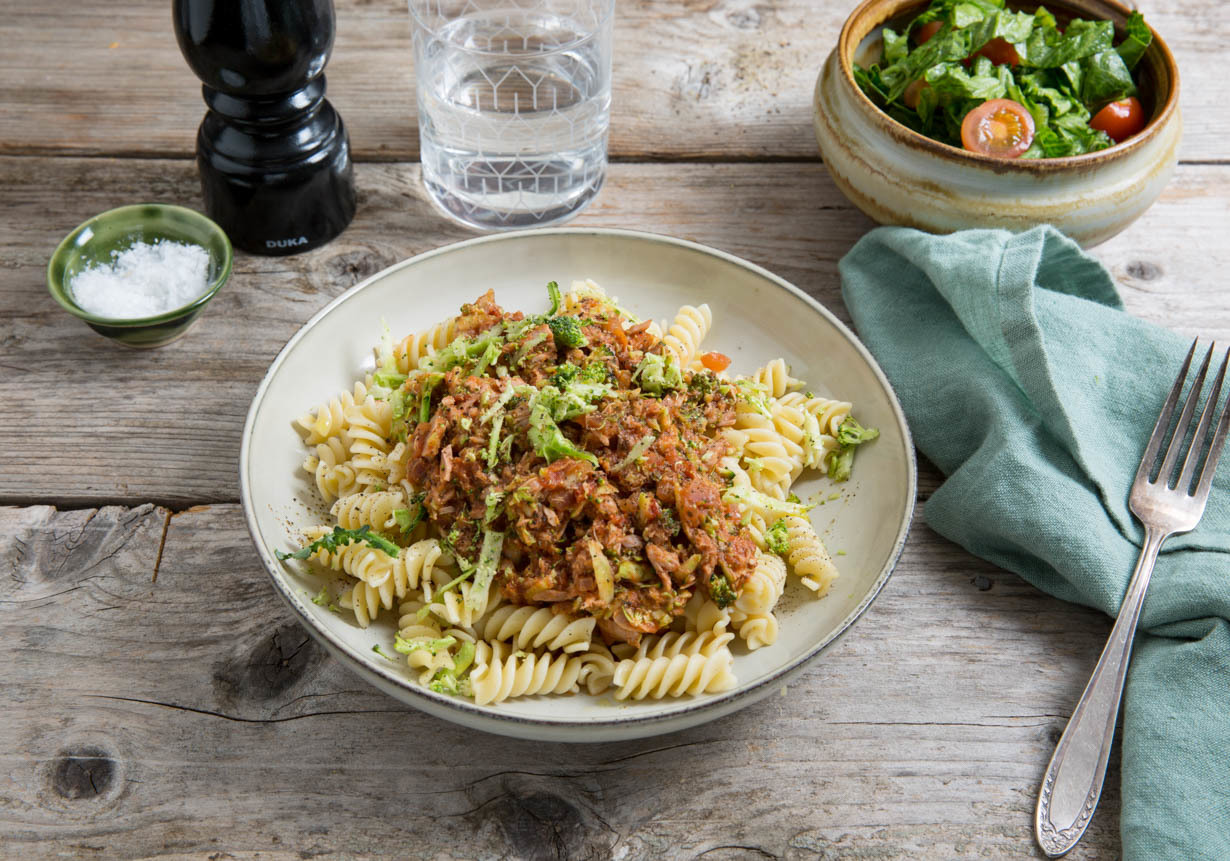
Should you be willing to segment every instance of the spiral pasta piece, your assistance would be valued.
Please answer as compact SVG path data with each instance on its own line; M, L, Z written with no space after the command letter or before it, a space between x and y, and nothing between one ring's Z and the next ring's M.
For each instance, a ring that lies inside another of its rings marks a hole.
M701 592L697 589L684 607L684 617L686 630L699 633L710 632L717 634L724 633L730 622L729 613L710 600Z
M512 650L508 643L479 641L476 645L475 663L470 675L470 683L476 704L481 705L498 703L510 698L530 695L575 693L578 689L581 672L584 665L582 656L529 653Z
M736 408L735 428L746 435L746 440L740 453L742 462L751 477L752 486L763 492L770 493L768 487L777 487L789 481L792 465L790 457L771 416L763 413L745 401L740 401ZM759 479L766 487L757 486Z
M787 576L786 563L774 553L761 552L758 557L756 566L751 576L745 581L735 602L735 607L741 612L749 615L766 613L772 610L779 600L784 589Z
M768 363L753 374L752 379L764 388L769 398L781 398L787 393L801 387L804 383L790 375L790 369L784 359L778 358Z
M732 656L728 648L724 647L710 655L700 654L689 655L683 654L666 657L621 660L616 667L612 682L617 700L674 697L724 691L733 688L737 681L730 669Z
M583 652L589 650L597 620L594 616L583 617L553 612L550 607L504 605L494 610L487 619L483 632L483 639L510 642L518 649L534 649L542 647L551 650L561 650L566 653Z
M636 660L647 658L673 657L681 654L689 656L698 654L710 656L724 649L735 635L725 631L725 623L720 630L707 630L680 632L669 631L660 635L644 637L634 655L629 657Z
M395 362L400 373L406 374L418 368L419 364L426 356L445 348L456 336L456 317L450 317L421 332L408 336L395 346L393 353Z
M344 434L340 436L334 436L315 446L315 454L307 456L302 467L314 476L318 490L326 503L339 497L357 492L358 488L354 470L349 461L348 440Z
M451 666L453 662L452 652L446 648L431 649L426 646L443 638L445 635L435 618L426 614L422 620L418 616L418 610L424 606L421 601L407 601L400 604L399 638L407 644L415 644L423 646L409 651L406 656L407 664L411 669L419 671L419 682L425 685L429 683L437 670L443 667Z
M698 354L700 345L712 325L712 313L707 303L699 306L684 305L680 308L662 340L666 350L675 356L680 368L686 368Z
M443 553L437 539L424 539L404 548L394 557L385 556L388 561L386 575L382 578L361 578L341 600L342 606L352 608L360 627L367 627L380 611L392 609L394 602L403 598L418 587L421 579L432 576L435 572L434 565Z
M390 579L392 575L393 557L361 541L357 541L341 546L334 553L320 547L309 558L313 561L337 571L343 572L366 583L382 584ZM309 540L313 540L329 532L328 527L317 527L308 531Z
M380 532L394 532L399 531L395 515L396 510L407 508L406 496L399 490L349 494L333 504L331 512L341 527L348 529L358 529L365 526Z
M801 578L803 584L816 593L817 598L826 594L833 580L838 576L838 572L826 548L808 520L795 516L789 516L784 518L787 525L787 535L788 547L787 560L793 573Z
M581 667L578 677L578 683L583 684L590 695L598 695L610 687L615 671L616 663L610 650L599 643L594 643L587 652L580 655Z
M477 601L467 600L472 588L472 583L468 581L462 582L447 591L438 591L453 579L453 575L437 567L432 572L430 577L424 579L423 590L424 599L436 616L451 625L469 628L478 627L478 623L488 611L493 610L503 602L501 590L494 588L487 589L485 597Z
M821 433L835 438L838 430L850 413L852 406L849 402L814 395L808 396L799 392L791 392L781 398L783 402L793 406L797 405L816 418Z
M354 407L347 412L348 429L351 439L351 464L355 472L356 482L362 489L387 487L388 481L388 454L391 447L389 442L392 420L392 404L387 401L378 401L369 396L363 403Z
M739 636L746 644L750 651L773 644L778 636L779 627L777 618L772 612L745 614L737 610L732 616L733 625Z
M356 381L352 391L345 391L321 404L314 410L300 416L296 422L305 435L305 445L316 445L345 432L348 425L346 413L356 405L363 402L367 395L371 383L370 377L365 381Z

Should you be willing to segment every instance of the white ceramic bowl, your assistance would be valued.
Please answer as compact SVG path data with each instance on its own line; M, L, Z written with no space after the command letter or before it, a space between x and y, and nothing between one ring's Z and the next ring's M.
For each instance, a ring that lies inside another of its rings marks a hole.
M887 22L907 22L927 4L921 0L865 0L846 20L837 45L820 71L814 94L814 127L820 151L834 182L859 209L878 222L944 233L964 228L993 227L1021 230L1050 222L1085 247L1112 237L1142 214L1159 195L1173 173L1181 131L1178 69L1167 47L1156 34L1139 67L1141 97L1151 117L1144 131L1118 145L1085 155L1047 159L1003 159L984 156L937 142L892 120L861 91L853 79L853 63L872 63L880 56L880 31ZM1121 31L1130 10L1113 0L1061 0L1044 4L1058 15L1112 20Z
M904 543L913 508L916 482L913 448L899 403L868 351L840 321L797 288L762 269L730 255L689 242L624 230L548 229L474 239L420 255L377 274L337 298L305 324L276 357L254 397L244 429L240 468L242 499L248 527L276 590L313 635L338 659L376 687L428 713L488 731L529 738L571 741L600 741L670 732L724 715L780 689L854 623L886 581ZM491 287L505 309L544 309L546 284L589 277L642 316L664 319L684 303L709 302L715 323L706 345L733 357L732 371L751 372L770 359L783 355L811 388L850 399L861 422L880 428L881 437L860 450L850 483L832 488L826 478L812 478L795 485L801 496L840 489L841 498L813 509L811 520L834 552L842 574L827 597L818 601L794 582L779 606L780 638L773 646L735 656L738 687L727 693L668 700L618 703L609 695L523 698L481 708L471 701L433 693L415 684L405 663L393 663L371 651L376 643L392 654L393 620L378 621L366 629L311 602L324 580L276 561L272 549L297 547L302 526L324 522L314 483L299 467L306 453L292 420L346 388L367 368L384 319L395 334L423 330Z

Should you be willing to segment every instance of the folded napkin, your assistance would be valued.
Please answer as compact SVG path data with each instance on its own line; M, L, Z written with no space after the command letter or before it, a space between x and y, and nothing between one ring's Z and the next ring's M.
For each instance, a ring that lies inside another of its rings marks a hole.
M1191 341L1128 315L1105 268L1048 226L1018 234L984 229L937 237L905 228L878 228L862 239L840 263L844 298L859 334L884 368L902 403L917 446L947 477L925 506L925 520L935 531L1055 596L1117 615L1143 539L1143 529L1128 510L1128 491L1146 442ZM1130 861L1230 860L1230 452L1223 459L1202 521L1194 532L1167 540L1148 589L1127 682L1122 719L1121 829L1124 857Z

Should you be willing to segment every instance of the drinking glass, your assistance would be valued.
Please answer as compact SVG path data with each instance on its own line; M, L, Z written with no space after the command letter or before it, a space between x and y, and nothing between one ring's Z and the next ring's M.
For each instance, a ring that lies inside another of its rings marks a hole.
M593 199L605 177L610 100L611 40L614 0L408 0L414 24L413 42L423 182L432 200L451 218L477 229L498 230L544 225L570 219Z

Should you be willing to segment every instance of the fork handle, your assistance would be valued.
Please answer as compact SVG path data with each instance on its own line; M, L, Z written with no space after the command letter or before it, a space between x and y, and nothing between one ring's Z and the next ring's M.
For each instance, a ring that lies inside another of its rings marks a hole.
M1123 603L1104 650L1048 765L1040 791L1035 816L1035 834L1038 843L1048 858L1060 857L1072 849L1082 836L1091 819L1102 789L1135 632L1149 581L1162 543L1170 533L1147 527L1143 545Z

